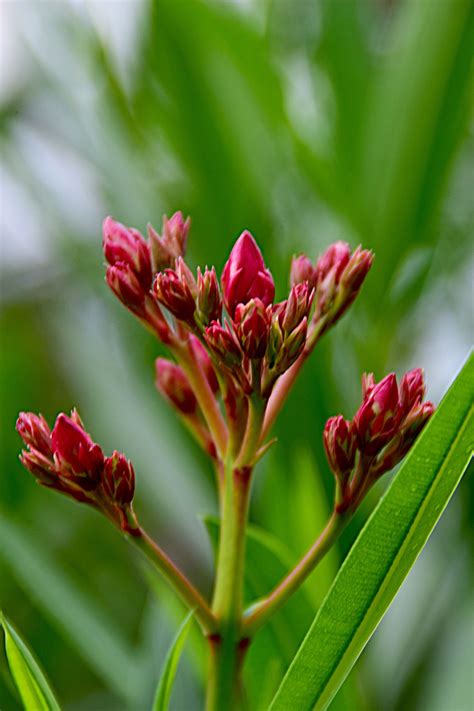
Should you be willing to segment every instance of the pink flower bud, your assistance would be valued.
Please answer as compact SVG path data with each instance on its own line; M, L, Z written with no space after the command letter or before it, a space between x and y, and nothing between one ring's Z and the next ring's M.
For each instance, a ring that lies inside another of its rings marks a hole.
M304 318L309 316L314 294L314 289L309 286L307 282L303 282L292 287L284 310L280 317L280 322L283 329L284 333L288 334L298 326Z
M46 456L38 450L30 446L29 450L23 450L20 455L20 460L24 467L42 484L47 486L51 486L58 481L58 475L54 463L50 457Z
M189 415L195 413L197 406L197 402L195 396L185 373L179 366L163 358L159 358L155 361L156 373L156 385L158 389L182 414Z
M216 272L214 267L210 270L206 267L203 275L198 267L197 288L197 301L198 315L200 320L203 325L207 326L213 321L220 321L222 313L222 302Z
M240 303L246 304L251 298L258 298L267 306L273 301L275 290L273 279L271 273L265 266L262 254L250 232L244 231L236 242L224 267L221 280L225 305L229 314L233 319L236 307Z
M403 414L407 415L414 406L420 404L425 394L425 389L423 369L419 368L415 368L404 375L401 380L400 385L400 402Z
M110 265L114 265L119 262L127 264L143 288L146 292L151 288L152 278L152 271L150 250L149 246L140 233L136 230L126 228L125 226L109 217L104 220L103 227L103 248L105 256Z
M162 303L175 317L185 322L192 323L195 310L195 301L187 282L186 277L182 274L181 276L175 271L171 269L165 269L165 271L158 274L154 283L154 293L158 301Z
M327 247L328 248L318 260L316 265L316 269L319 281L323 281L331 275L337 285L341 276L350 259L351 251L349 245L343 241L339 241Z
M186 252L187 240L189 230L191 222L189 217L184 221L183 216L181 212L177 212L169 219L164 215L163 222L162 237L157 233L151 225L148 225L148 233L150 241L153 266L154 271L158 272L175 266L175 260L179 257L184 257Z
M362 249L359 245L355 250L350 259L341 276L340 282L349 293L356 295L360 289L373 263L374 256L371 251Z
M110 288L125 306L138 315L143 315L146 296L147 294L138 280L135 274L129 265L123 262L116 262L113 266L109 266L106 273L106 280Z
M391 373L384 378L381 382L373 386L355 416L354 421L360 449L367 454L376 454L389 440L396 432L400 422L399 394L395 374Z
M52 446L56 461L62 475L72 480L86 490L90 490L96 487L99 482L104 463L104 456L100 447L94 443L88 434L70 418L61 413L56 420L52 433Z
M242 364L243 354L240 348L239 344L234 335L231 331L227 322L223 328L219 322L213 322L210 326L205 329L204 336L209 348L223 364L232 369L234 367Z
M219 385L215 370L207 351L197 337L190 333L189 340L190 347L198 363L205 375L210 387L214 394L218 392L219 388Z
M327 420L323 435L323 441L329 465L335 476L344 478L348 476L354 467L356 450L356 438L354 434L351 422L346 420L340 415Z
M290 271L290 285L294 286L300 283L307 282L310 286L315 287L317 283L317 271L309 258L305 255L293 256Z
M435 406L430 402L425 402L414 406L405 420L400 426L400 431L390 442L380 455L374 467L374 474L378 477L393 468L404 458L411 448L417 438L435 410Z
M235 324L238 336L242 349L247 356L252 359L264 357L268 342L270 323L270 318L265 305L259 298L249 300L246 304L238 304L235 311Z
M51 431L44 417L30 412L21 412L16 423L16 428L21 437L26 445L32 447L47 457L52 457L51 438Z
M105 494L112 502L120 506L124 506L130 503L133 499L135 486L135 477L133 465L122 453L115 450L111 456L106 458L102 476L102 483Z

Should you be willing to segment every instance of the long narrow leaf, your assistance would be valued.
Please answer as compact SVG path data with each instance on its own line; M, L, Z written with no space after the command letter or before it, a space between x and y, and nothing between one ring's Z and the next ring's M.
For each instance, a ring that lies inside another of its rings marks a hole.
M178 665L192 622L194 611L191 611L184 620L173 641L165 660L158 684L153 706L153 711L167 711Z
M271 705L271 711L283 711L289 708L308 709L326 709L379 623L415 561L456 488L472 457L474 441L474 355L471 355L433 417L354 544L283 681Z
M8 620L0 612L0 624L3 628L5 637L5 647L9 668L21 698L26 711L60 711L60 707L39 665L25 643Z

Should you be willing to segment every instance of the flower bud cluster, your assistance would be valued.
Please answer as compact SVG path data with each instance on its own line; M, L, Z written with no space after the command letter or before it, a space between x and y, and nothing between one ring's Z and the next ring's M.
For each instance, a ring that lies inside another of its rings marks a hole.
M275 283L258 246L250 232L245 230L236 241L223 268L220 283L214 266L193 273L184 260L190 223L178 212L169 219L165 217L161 236L149 224L147 241L136 229L127 228L110 218L104 221L104 253L108 262L107 279L109 285L123 303L155 332L170 349L177 363L159 358L156 363L156 385L182 416L203 419L203 400L194 389L196 382L181 360L190 354L193 367L205 373L212 395L216 397L221 388L227 415L235 410L229 403L238 403L239 412L246 413L241 400L253 393L267 400L280 376L294 364L308 344L308 353L315 344L310 338L317 322L323 323L322 332L334 322L354 299L372 263L372 254L359 248L352 254L348 245L342 242L332 245L314 266L306 256L294 258L291 269L291 288L287 300L275 304Z
M352 303L356 297L371 267L373 260L373 252L357 247L353 253L347 243L339 241L330 246L314 265L308 257L301 255L293 258L290 273L290 280L292 285L306 283L315 290L315 303L314 322L324 320L324 331L338 320Z
M20 456L21 462L35 477L39 484L56 490L78 501L86 503L102 511L125 531L134 532L130 527L130 505L134 496L135 478L132 464L120 453L115 451L111 457L106 457L99 445L95 443L86 431L77 411L73 410L70 416L59 414L51 431L43 416L24 412L20 413L16 427L26 446Z
M395 374L391 373L377 384L372 374L363 374L362 389L363 400L352 421L345 420L342 416L332 417L326 423L323 440L329 465L335 476L340 489L339 507L343 509L357 505L372 483L384 473L398 464L408 451L434 411L434 405L429 401L423 402L425 391L423 372L419 367L406 373L398 386Z

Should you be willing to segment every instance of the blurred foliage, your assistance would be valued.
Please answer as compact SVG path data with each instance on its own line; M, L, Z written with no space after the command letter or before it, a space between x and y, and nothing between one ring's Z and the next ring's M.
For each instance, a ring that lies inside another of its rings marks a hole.
M278 296L285 294L291 253L306 251L313 257L336 238L364 244L377 252L374 268L352 312L320 346L301 377L275 430L280 441L258 470L251 520L278 538L291 557L300 554L322 524L334 486L324 459L320 435L326 418L340 410L349 415L357 404L360 373L425 365L432 399L440 396L464 358L472 332L469 273L472 268L472 139L469 104L474 10L469 0L427 3L423 0L250 0L240 3L229 0L132 1L107 3L8 3L1 7L9 23L11 80L1 106L3 248L1 351L0 604L31 644L67 709L150 709L160 667L184 611L111 529L94 514L37 487L19 465L15 418L20 409L39 411L50 418L76 403L92 434L108 451L117 446L133 459L138 473L138 507L149 527L203 589L209 591L212 554L199 514L216 513L210 467L153 389L153 360L160 348L106 291L101 264L100 223L106 213L143 230L148 220L159 227L162 214L179 209L192 215L190 262L221 267L235 237L245 226L254 233L276 278ZM334 711L419 709L467 711L470 701L466 620L472 595L472 483L466 480L383 624L331 707ZM191 634L170 707L180 709L200 707L203 649ZM304 592L316 606L373 503L372 497L343 537L339 550L309 581ZM255 653L251 673L267 680L259 701L264 704L288 663L287 650L299 642L292 633L271 660ZM21 708L0 659L0 707L5 711Z

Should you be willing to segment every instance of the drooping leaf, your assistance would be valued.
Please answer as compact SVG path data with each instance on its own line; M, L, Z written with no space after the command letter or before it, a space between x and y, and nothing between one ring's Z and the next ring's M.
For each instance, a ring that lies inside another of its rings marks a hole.
M60 707L50 686L44 674L34 656L13 626L1 612L0 614L0 624L4 629L6 655L10 671L21 698L25 711L60 711Z
M175 677L180 658L191 626L193 618L194 611L191 611L185 618L174 639L165 660L158 684L153 706L153 711L167 711Z
M305 639L291 665L271 705L272 711L283 711L288 708L309 709L326 709L376 628L419 554L457 486L472 457L474 442L474 355L471 355L383 497L356 541L339 572Z

